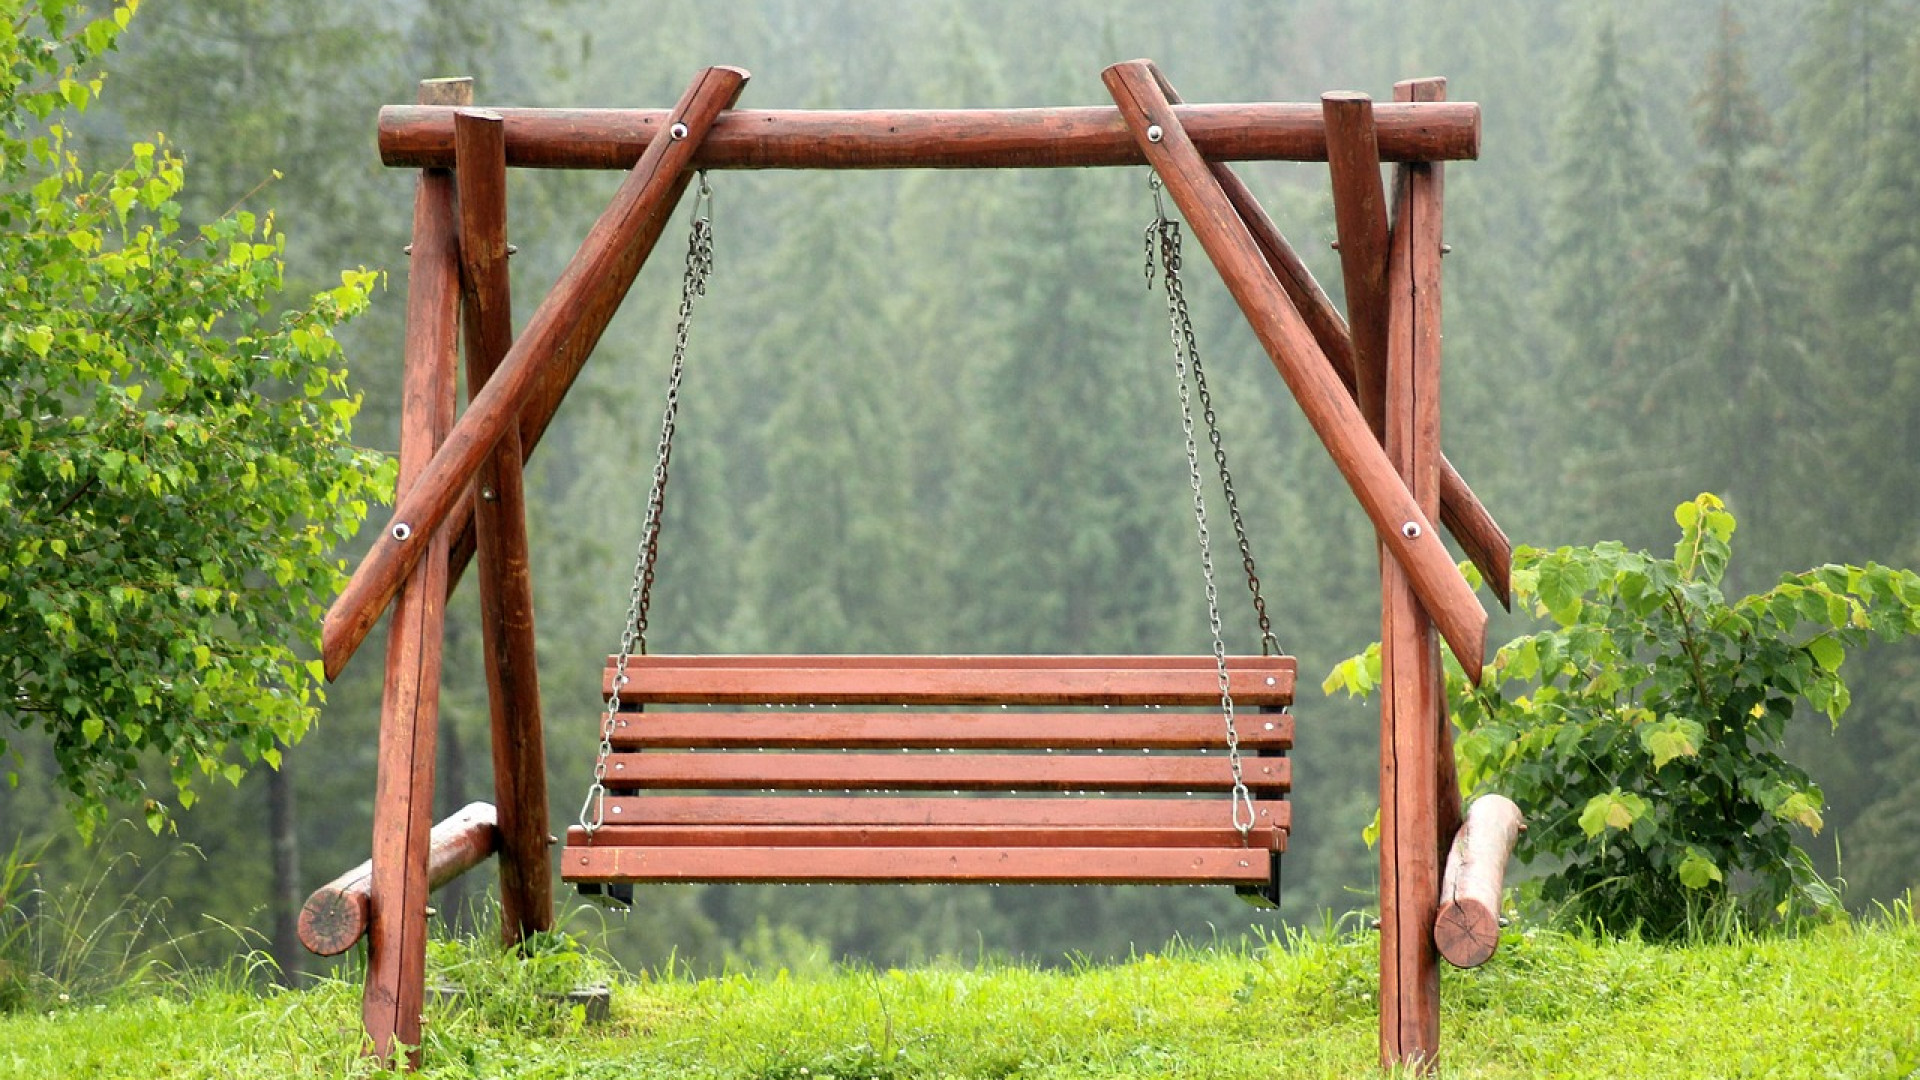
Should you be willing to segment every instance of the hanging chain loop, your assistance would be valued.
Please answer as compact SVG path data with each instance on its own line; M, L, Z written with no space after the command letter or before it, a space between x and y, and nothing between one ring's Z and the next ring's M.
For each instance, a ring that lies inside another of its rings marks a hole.
M712 192L704 171L698 174L671 362L656 456L629 595L629 605L601 726L601 740L590 787L578 819L589 836L604 824L607 764L619 712L620 690L630 680L627 671L633 656L647 654L646 636L662 518L691 321L696 297L704 296L713 265L712 232Z
M1191 368L1194 391L1198 397L1220 483L1233 528L1261 638L1263 656L1282 655L1265 600L1244 518L1240 509L1217 416L1179 277L1181 258L1181 241L1178 223L1167 219L1161 200L1161 183L1156 175L1149 178L1155 201L1155 221L1147 228L1146 277L1149 289L1153 282L1156 243L1167 243L1158 237L1163 229L1171 233L1171 262L1166 274L1170 317L1176 350L1183 351Z
M1204 581L1208 620L1226 734L1229 766L1233 783L1230 799L1232 824L1244 839L1257 819L1251 795L1245 783L1216 582L1195 423L1189 371L1197 369L1198 354L1181 278L1181 236L1179 224L1166 216L1159 202L1160 183L1157 176L1149 177L1156 200L1156 218L1144 231L1147 251L1146 277L1151 288L1156 247L1166 294L1189 480ZM1204 407L1218 461L1224 470L1225 461L1210 405ZM1241 528L1237 509L1233 515L1237 529Z

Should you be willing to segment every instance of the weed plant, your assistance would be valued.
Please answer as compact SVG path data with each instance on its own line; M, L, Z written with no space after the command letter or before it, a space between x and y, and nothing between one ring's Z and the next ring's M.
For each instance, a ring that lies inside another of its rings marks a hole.
M38 871L53 842L34 844L17 837L0 858L0 1013L46 1009L140 991L166 976L182 939L170 931L167 900L145 898L158 866L141 867L134 855L112 852L104 842L98 846L85 870L72 881L48 886ZM192 849L182 848L169 857L193 857Z

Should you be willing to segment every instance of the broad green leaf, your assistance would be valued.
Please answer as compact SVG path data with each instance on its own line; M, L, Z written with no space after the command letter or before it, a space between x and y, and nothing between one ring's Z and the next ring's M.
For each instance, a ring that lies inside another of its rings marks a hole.
M1818 799L1806 792L1797 791L1785 799L1773 811L1775 818L1804 826L1817 834L1823 828L1824 822Z
M1656 770L1678 758L1697 756L1700 741L1705 737L1704 729L1696 722L1677 717L1639 727L1638 732L1642 745L1653 758Z
M1697 849L1689 848L1685 857L1677 869L1678 876L1685 887L1696 890L1705 888L1714 883L1724 881L1723 873L1716 863Z
M1837 672L1845 659L1845 650L1841 643L1829 635L1823 635L1808 642L1807 648L1820 667L1829 672Z
M1625 830L1648 812L1649 806L1640 796L1616 788L1605 794L1596 796L1589 800L1579 817L1579 825L1588 837L1596 837L1608 830Z

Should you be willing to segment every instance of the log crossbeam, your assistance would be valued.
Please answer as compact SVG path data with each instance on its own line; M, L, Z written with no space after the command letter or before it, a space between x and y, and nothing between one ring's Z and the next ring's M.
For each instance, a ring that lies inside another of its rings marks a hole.
M348 950L365 935L372 915L372 863L369 859L315 890L303 906L298 918L298 934L305 948L319 956L336 956ZM481 863L497 849L496 808L484 802L474 802L431 828L427 875L429 891L437 890Z
M1109 107L860 111L735 110L720 118L692 160L695 169L841 169L1071 167L1139 165L1145 161L1117 110ZM622 170L630 168L675 121L667 110L502 108L510 167ZM1178 110L1184 128L1206 156L1214 160L1326 161L1326 137L1320 111L1309 104L1195 104ZM1381 106L1377 112L1381 151L1386 160L1460 160L1478 157L1480 110L1472 102ZM419 106L388 106L379 115L379 142L383 163L391 167L452 167L454 110Z
M1526 828L1519 807L1503 796L1491 794L1478 797L1466 811L1464 824L1453 839L1443 875L1438 912L1434 924L1434 940L1442 957L1458 968L1476 967L1492 957L1499 944L1501 902L1506 868L1519 834Z

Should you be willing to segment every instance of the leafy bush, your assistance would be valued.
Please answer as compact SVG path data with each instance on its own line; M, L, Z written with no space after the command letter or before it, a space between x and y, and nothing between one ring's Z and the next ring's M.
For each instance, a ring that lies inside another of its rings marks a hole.
M171 801L190 806L199 775L238 780L246 762L277 762L278 746L298 739L314 716L321 689L309 646L342 575L331 550L353 532L391 473L349 441L358 399L348 392L334 328L365 308L377 275L357 271L294 311L281 311L283 237L270 219L239 211L196 231L180 225L184 164L160 137L135 144L117 169L86 168L69 146L68 119L98 97L103 78L82 72L113 44L134 13L128 0L96 20L66 0L0 0L0 338L0 607L0 758L11 729L46 731L83 832L106 820L108 799L130 801L157 832L167 824ZM148 789L138 773L143 758L169 766L174 795Z
M1608 932L1671 937L1709 909L1734 910L1757 919L1790 918L1831 910L1838 902L1796 842L1797 830L1820 830L1824 797L1806 773L1779 754L1788 725L1803 704L1838 723L1850 700L1841 669L1850 648L1920 631L1920 574L1877 566L1828 565L1783 577L1772 589L1729 602L1721 592L1736 522L1718 498L1705 493L1675 509L1682 536L1671 559L1613 544L1515 551L1514 594L1553 627L1515 640L1499 651L1477 691L1454 672L1449 681L1463 784L1509 795L1527 812L1529 827L1516 851L1523 862L1547 858L1553 869L1536 883L1539 899ZM1379 678L1377 655L1348 660L1326 682L1364 693Z

